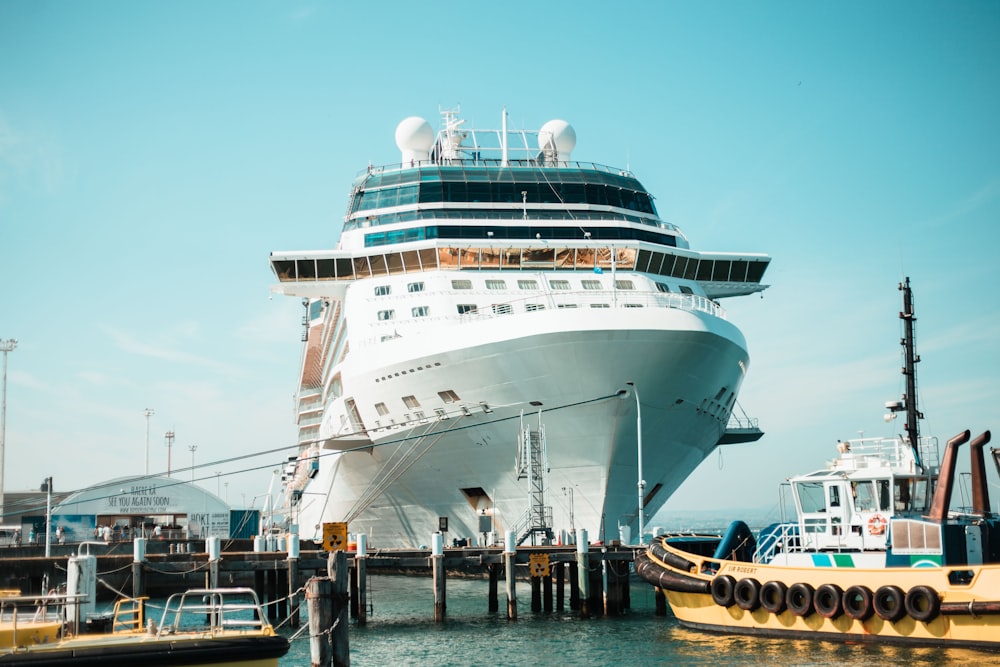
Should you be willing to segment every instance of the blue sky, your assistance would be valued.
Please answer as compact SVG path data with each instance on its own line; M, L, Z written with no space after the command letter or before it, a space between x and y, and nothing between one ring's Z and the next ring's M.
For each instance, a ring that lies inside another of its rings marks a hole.
M780 480L823 464L840 438L898 433L903 425L883 423L881 405L902 393L898 281L909 274L916 293L920 393L925 432L946 439L960 430L998 428L1000 340L1000 268L994 248L1000 236L1000 4L994 2L623 2L470 3L455 11L410 3L234 2L59 2L0 0L0 338L21 341L9 356L5 487L29 490L50 474L58 490L145 471L146 406L156 409L150 420L150 472L167 469L166 430L176 432L172 469L197 465L202 484L239 505L265 493L282 453L222 464L228 458L292 445L301 309L293 299L269 299L269 251L333 247L353 175L367 164L398 161L392 133L401 118L420 114L436 126L439 107L460 106L469 123L496 127L505 105L513 125L536 129L553 117L570 121L578 133L577 159L631 168L656 197L660 216L681 226L697 250L766 252L773 256L766 295L723 303L749 340L752 362L740 402L768 434L756 445L731 447L706 461L667 505L666 512L774 506ZM991 468L994 507L1000 494Z

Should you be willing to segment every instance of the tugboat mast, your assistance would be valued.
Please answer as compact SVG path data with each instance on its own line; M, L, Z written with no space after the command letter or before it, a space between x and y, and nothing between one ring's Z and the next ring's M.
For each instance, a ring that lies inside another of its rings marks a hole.
M914 314L912 294L909 277L905 277L904 283L900 283L899 288L903 293L903 310L899 316L904 325L904 337L901 341L904 351L904 365L902 372L906 379L906 390L903 397L907 419L905 430L907 438L915 456L917 464L921 465L918 447L919 439L919 425L918 420L924 417L917 407L916 375L915 364L921 360L915 353L914 326L916 319Z

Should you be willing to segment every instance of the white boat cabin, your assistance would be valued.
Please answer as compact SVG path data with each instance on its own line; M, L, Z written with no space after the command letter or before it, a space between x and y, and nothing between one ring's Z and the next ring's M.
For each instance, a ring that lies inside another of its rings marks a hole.
M919 460L907 441L902 438L863 438L837 442L838 457L827 463L826 469L791 478L790 483L798 519L799 548L804 551L885 551L890 523L893 518L925 516L930 509L939 463L936 438L921 438Z

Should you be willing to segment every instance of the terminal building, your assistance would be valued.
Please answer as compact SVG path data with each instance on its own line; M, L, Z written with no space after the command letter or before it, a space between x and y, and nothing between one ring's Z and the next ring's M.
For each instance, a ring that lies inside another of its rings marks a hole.
M257 512L231 510L228 504L217 496L196 485L175 478L143 476L118 478L68 495L51 508L51 530L68 542L91 540L117 541L139 536L155 539L203 539L207 537L231 538L252 536L258 532ZM28 531L45 534L45 508L44 503L40 511L21 518L23 539L28 536Z

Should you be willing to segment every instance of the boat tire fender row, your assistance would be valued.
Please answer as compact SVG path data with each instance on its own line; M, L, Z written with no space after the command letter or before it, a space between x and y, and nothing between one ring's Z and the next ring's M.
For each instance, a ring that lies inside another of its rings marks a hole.
M886 585L881 587L874 593L873 602L875 613L884 620L894 623L901 619L907 613L904 604L905 599L902 591L899 587L891 585Z
M864 586L856 585L850 587L844 592L842 604L845 615L852 619L864 622L868 620L874 614L873 597L871 590Z
M809 616L813 611L813 606L814 590L811 585L803 583L795 583L788 588L786 599L787 608L795 615L801 617Z
M760 607L760 593L761 585L756 579L750 578L745 578L738 581L733 588L733 595L735 603L738 607L746 611L754 611Z
M787 587L783 582L774 580L766 582L761 588L759 594L760 606L770 613L777 615L783 613L787 607L786 601Z
M823 584L816 589L813 602L816 613L823 618L834 619L838 617L842 612L842 605L843 593L839 586L832 584Z
M904 607L907 614L916 620L927 623L935 619L940 612L941 601L936 591L929 586L919 585L908 590L904 599Z
M915 586L905 593L897 586L888 585L880 587L874 594L866 586L854 585L844 591L836 584L824 584L815 589L810 584L798 583L787 586L782 581L769 581L762 585L756 579L746 578L737 581L728 574L713 577L709 588L714 604L725 607L736 606L746 611L754 611L759 608L776 615L782 614L786 609L796 616L805 617L815 613L824 618L835 619L843 614L852 619L864 622L876 614L885 621L895 623L907 615L918 621L927 623L935 619L941 612L941 599L937 592L930 586Z
M733 577L726 575L720 575L713 578L710 587L712 599L715 604L725 607L731 607L734 603L734 590L736 582Z

